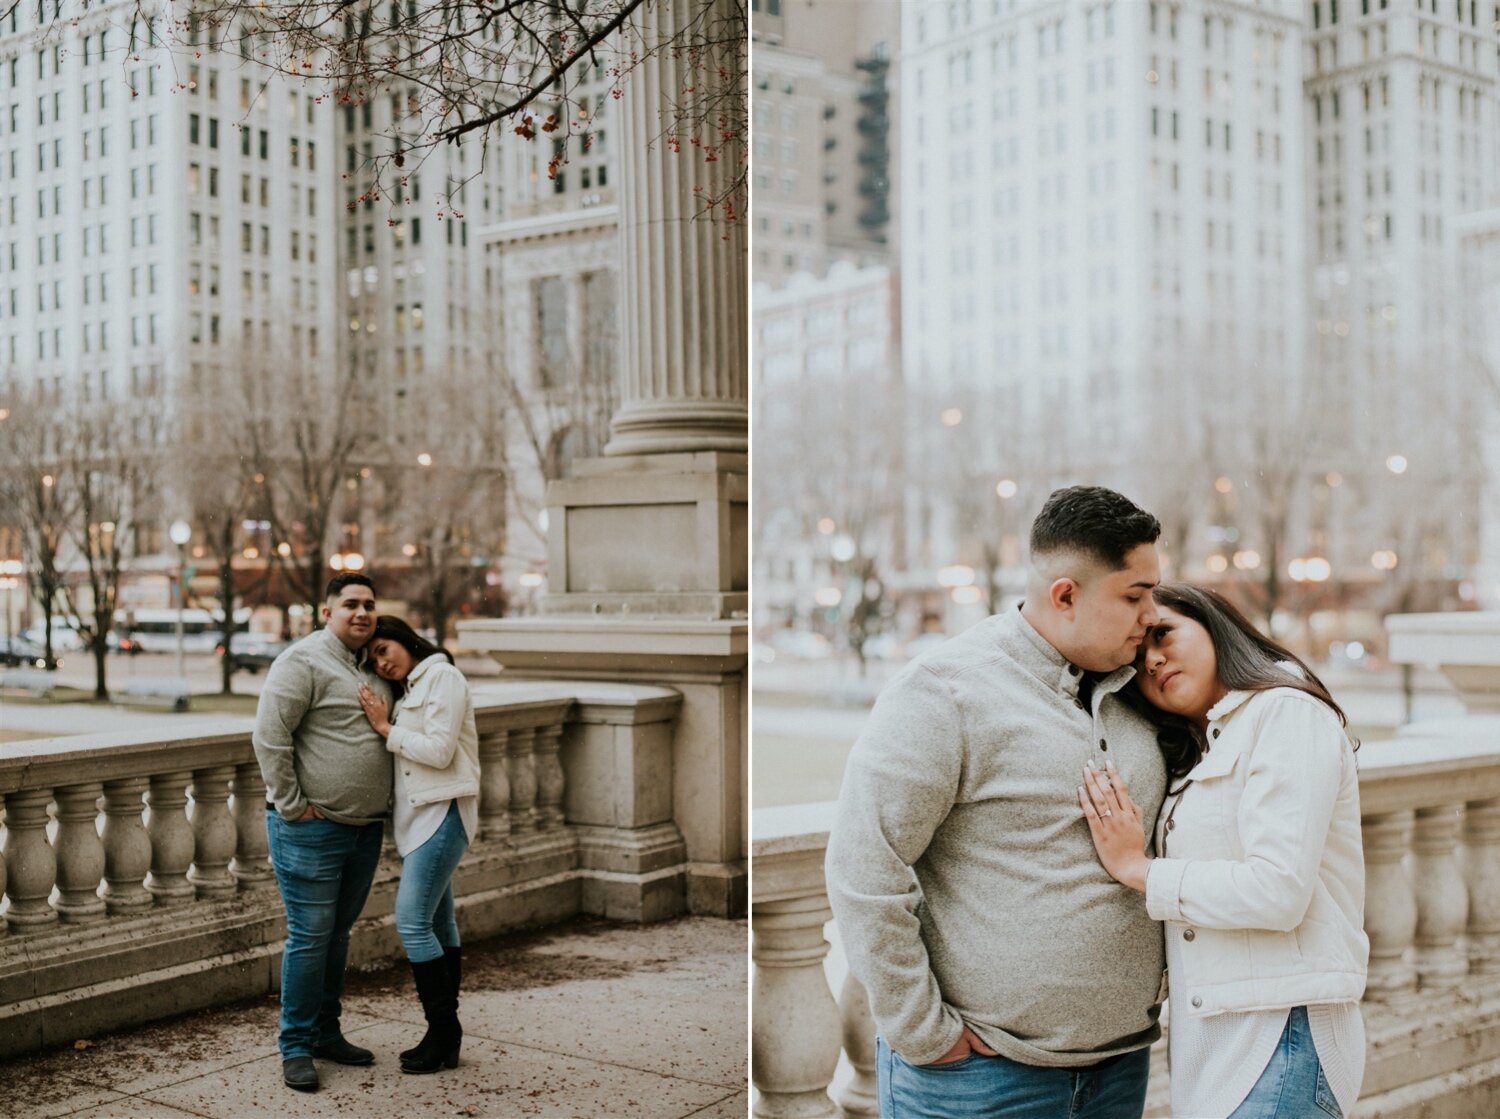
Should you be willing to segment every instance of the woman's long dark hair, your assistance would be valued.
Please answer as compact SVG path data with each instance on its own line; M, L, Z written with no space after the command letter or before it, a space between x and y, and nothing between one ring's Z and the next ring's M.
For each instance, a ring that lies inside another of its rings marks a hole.
M440 655L445 656L451 665L456 662L448 650L429 641L416 632L408 623L399 617L391 615L378 615L371 643L381 639L393 641L405 649L418 665L429 656ZM402 697L406 689L404 681L388 681L391 687L393 699Z
M1324 684L1302 659L1260 632L1232 602L1214 590L1183 583L1156 586L1152 594L1156 603L1201 624L1210 636L1216 656L1218 681L1231 691L1259 692L1277 688L1297 689L1323 702L1346 727L1347 718ZM1188 718L1156 708L1140 693L1139 675L1121 693L1121 698L1155 724L1170 779L1181 779L1199 763L1206 745L1201 731ZM1300 676L1277 662L1292 662L1302 671Z

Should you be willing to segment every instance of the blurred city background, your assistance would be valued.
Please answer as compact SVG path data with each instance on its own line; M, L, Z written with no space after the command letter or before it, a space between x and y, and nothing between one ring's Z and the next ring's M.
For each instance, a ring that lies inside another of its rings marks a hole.
M754 111L755 806L833 799L844 757L881 682L907 659L1020 597L1030 520L1053 487L1086 481L1120 488L1162 519L1164 576L1214 585L1326 674L1365 735L1460 708L1438 673L1389 664L1383 618L1394 613L1471 610L1500 603L1500 426L1500 124L1495 87L1500 7L1487 3L1273 0L1250 3L756 0L752 7Z

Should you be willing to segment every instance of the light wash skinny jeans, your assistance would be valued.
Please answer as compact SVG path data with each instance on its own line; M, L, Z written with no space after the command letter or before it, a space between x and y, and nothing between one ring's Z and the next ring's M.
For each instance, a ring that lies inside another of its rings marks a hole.
M409 960L415 963L441 958L446 947L457 947L460 943L454 908L452 877L469 843L456 802L450 801L446 816L436 832L419 847L404 858L395 905L395 925Z

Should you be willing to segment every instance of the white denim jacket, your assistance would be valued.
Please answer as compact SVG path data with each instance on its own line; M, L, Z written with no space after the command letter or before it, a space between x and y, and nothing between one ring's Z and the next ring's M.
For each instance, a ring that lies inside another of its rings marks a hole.
M395 718L387 739L387 749L395 756L408 802L412 807L478 794L480 769L472 696L463 673L438 654L422 660L405 679L406 692L398 703Z
M1209 711L1208 748L1179 795L1167 798L1158 821L1156 849L1166 853L1152 860L1147 877L1147 911L1165 924L1165 935L1182 939L1182 973L1171 975L1173 1007L1194 1016L1358 1000L1364 991L1369 945L1363 928L1364 874L1356 765L1352 746L1333 712L1316 698L1292 688L1230 693Z

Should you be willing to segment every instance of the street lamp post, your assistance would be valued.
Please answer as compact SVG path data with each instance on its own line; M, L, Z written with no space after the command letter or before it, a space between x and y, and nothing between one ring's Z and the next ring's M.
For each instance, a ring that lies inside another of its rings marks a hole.
M179 679L185 678L184 649L184 628L183 617L185 593L183 578L185 567L185 548L191 536L191 526L181 519L173 522L169 529L169 537L178 549L178 560L176 584L177 596L177 611L175 631L176 641L176 674Z

